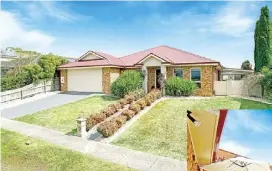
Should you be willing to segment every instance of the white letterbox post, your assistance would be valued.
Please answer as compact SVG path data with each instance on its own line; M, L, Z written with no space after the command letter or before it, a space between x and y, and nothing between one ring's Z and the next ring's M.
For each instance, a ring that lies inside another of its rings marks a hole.
M79 117L81 118L79 118L75 121L77 121L77 135L83 138L86 138L87 133L86 128L86 123L87 119L85 118Z

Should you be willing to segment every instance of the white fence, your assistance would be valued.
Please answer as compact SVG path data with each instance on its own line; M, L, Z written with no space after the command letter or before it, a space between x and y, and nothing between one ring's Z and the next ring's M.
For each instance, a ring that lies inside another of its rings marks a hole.
M59 78L56 78L52 80L45 80L41 81L37 84L31 84L21 88L7 91L3 92L1 92L1 103L3 103L16 100L21 100L26 98L31 97L37 94L46 93L46 92L55 91L59 90Z
M215 95L230 95L241 96L254 97L263 98L262 95L262 89L261 85L258 85L250 88L246 86L243 80L229 80L225 81L215 81L214 83L214 87Z

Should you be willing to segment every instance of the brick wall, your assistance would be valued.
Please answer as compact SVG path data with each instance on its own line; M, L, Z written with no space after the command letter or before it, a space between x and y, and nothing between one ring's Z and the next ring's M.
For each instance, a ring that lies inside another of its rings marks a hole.
M155 89L155 77L156 73L155 75L156 69L155 67L150 67L148 68L147 69L147 77L148 75L147 79L148 77L147 83L148 81L148 87L147 88L149 93L151 90L153 86Z
M102 89L103 93L107 94L111 93L110 88L111 84L110 83L110 73L119 73L120 75L121 70L120 72L120 68L102 68Z
M60 89L63 93L64 92L68 90L67 84L68 82L67 78L68 79L67 73L67 69L63 69L65 70L60 70L60 80L62 78L61 77L64 77L64 83L61 83L61 80L60 82Z
M198 171L199 169L198 164L197 164L195 155L193 147L191 140L191 136L187 125L187 171Z
M190 80L190 74L191 68L200 68L201 72L201 88L196 91L194 95L201 96L212 96L213 94L213 82L214 68L211 66L196 66L184 67L185 66L181 67L167 67L167 79L173 76L173 74L174 68L182 68L183 70L183 78L189 80Z

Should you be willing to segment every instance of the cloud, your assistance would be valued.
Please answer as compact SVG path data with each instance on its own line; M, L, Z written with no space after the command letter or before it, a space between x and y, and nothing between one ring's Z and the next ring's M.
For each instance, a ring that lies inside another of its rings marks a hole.
M59 4L59 2L49 1L35 1L37 2L20 3L22 2L14 3L18 5L18 7L22 9L28 17L34 20L37 20L46 19L46 17L48 17L62 21L68 21L68 22L77 20L79 16L79 15L72 11L67 7L65 3L63 3Z
M251 15L248 13L253 11L251 10L256 8L254 4L239 3L239 4L231 2L226 5L219 10L218 11L215 15L212 20L214 28L211 28L212 30L220 33L227 34L233 36L241 36L250 32L250 30L255 21Z
M56 4L56 2L48 1L40 1L41 5L47 13L50 16L58 19L61 20L67 21L76 20L76 18L75 14L68 11L66 11L68 10L63 8L65 7Z
M188 8L179 13L176 13L168 15L164 15L159 13L155 13L148 16L142 21L149 26L159 26L169 28L173 28L176 32L189 34L190 33L201 33L206 32L220 34L237 37L244 36L251 36L252 32L252 27L254 26L256 19L253 14L257 11L260 11L257 5L253 3L245 3L229 2L224 5L218 6L217 11L212 8L210 9L211 13L203 13L196 11L195 7Z
M230 140L226 141L228 140L221 142L220 144L220 148L230 152L244 156L246 156L253 150L250 148L246 147L241 144L239 144L239 143L232 140Z
M244 129L250 132L249 133L253 132L262 133L267 133L272 132L271 126L262 121L266 121L266 118L262 118L261 116L261 112L257 110L230 110L228 113L226 125L226 129L227 129L233 132Z
M220 149L222 149L239 155L247 157L253 160L268 162L271 164L272 164L272 159L271 155L272 153L272 149L260 147L258 145L258 147L250 145L252 146L252 147L243 145L237 141L230 140L226 140L220 143ZM253 146L254 148L252 148Z
M13 13L8 12L4 10L0 11L0 25L6 27L1 27L0 33L0 37L2 45L2 47L8 47L10 46L15 47L19 47L38 51L43 52L49 51L55 39L54 37L35 29L28 29L24 24L20 22L20 18Z

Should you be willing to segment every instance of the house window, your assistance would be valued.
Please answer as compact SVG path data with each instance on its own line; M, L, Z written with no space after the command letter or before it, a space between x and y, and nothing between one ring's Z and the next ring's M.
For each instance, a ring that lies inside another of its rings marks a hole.
M177 77L183 78L183 69L174 69L174 75Z
M195 82L197 84L198 88L201 88L201 74L200 69L196 68L198 69L191 69L191 80Z

